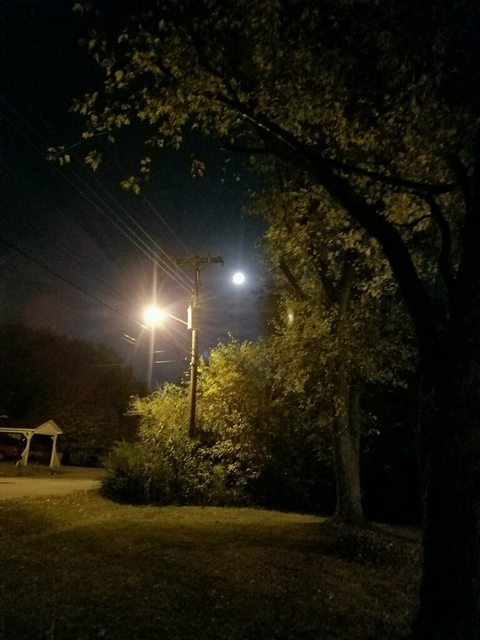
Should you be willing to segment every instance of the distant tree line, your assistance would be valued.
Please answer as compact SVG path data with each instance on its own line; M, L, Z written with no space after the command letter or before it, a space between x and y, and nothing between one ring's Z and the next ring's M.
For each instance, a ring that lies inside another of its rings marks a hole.
M109 347L54 334L48 329L34 328L16 324L1 324L0 331L0 411L5 417L2 421L2 426L23 427L34 427L52 418L64 432L59 441L59 449L63 454L63 462L82 465L96 465L106 456L115 441L132 436L135 429L133 420L125 415L132 395L139 393L141 389L132 372Z

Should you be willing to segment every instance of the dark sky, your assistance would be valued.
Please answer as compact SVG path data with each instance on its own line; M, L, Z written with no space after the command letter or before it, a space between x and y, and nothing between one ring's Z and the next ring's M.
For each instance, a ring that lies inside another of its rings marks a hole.
M255 310L263 273L257 248L263 228L260 220L243 212L251 179L235 158L229 160L206 142L191 137L182 152L165 151L156 164L150 180L141 196L134 196L119 187L143 151L138 139L125 140L113 148L104 165L95 175L77 161L64 170L45 160L47 147L78 141L81 122L67 111L72 99L93 88L97 71L76 43L85 28L66 0L1 0L1 33L0 122L1 142L0 275L1 318L49 327L55 332L109 344L144 377L148 339L139 324L143 308L151 299L154 268L152 250L158 255L162 265L157 270L157 298L172 314L185 319L191 288L192 269L180 270L169 260L194 254L222 256L226 266L211 265L202 273L202 304L201 349L203 353L229 332L241 339L255 338L260 330ZM172 320L156 332L157 359L177 361L173 364L156 365L154 376L159 381L185 368L190 335L184 326ZM191 157L193 153L207 161L207 175L203 179L190 176ZM231 283L232 273L238 269L246 272L247 284L239 289ZM137 347L126 342L124 333L137 339Z

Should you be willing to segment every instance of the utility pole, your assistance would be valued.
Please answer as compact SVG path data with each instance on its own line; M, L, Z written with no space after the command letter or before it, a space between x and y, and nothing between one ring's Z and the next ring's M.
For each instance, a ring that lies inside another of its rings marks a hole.
M176 260L177 265L193 265L194 269L194 285L191 303L190 327L192 332L190 371L190 399L189 437L194 437L196 433L196 408L197 386L198 362L198 313L200 304L199 300L200 278L201 266L206 266L210 264L220 264L223 266L223 258L219 257L200 257L196 255L185 259Z

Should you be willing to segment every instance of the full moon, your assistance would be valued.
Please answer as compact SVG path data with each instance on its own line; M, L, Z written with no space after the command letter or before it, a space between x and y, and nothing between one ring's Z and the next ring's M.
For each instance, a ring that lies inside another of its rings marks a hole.
M232 279L234 284L239 285L243 284L245 281L245 275L241 272L236 272L233 276L233 278Z

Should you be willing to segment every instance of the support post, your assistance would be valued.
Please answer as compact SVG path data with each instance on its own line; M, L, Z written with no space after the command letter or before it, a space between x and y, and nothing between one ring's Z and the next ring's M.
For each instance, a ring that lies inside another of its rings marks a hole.
M198 367L198 331L199 327L198 316L199 308L200 304L199 299L200 279L201 265L215 264L219 264L223 265L223 258L219 257L205 257L193 256L186 259L176 261L178 265L192 264L194 268L194 286L192 294L191 311L191 327L192 335L190 369L190 382L189 403L190 407L189 424L189 435L192 439L196 434L196 411L197 389Z

